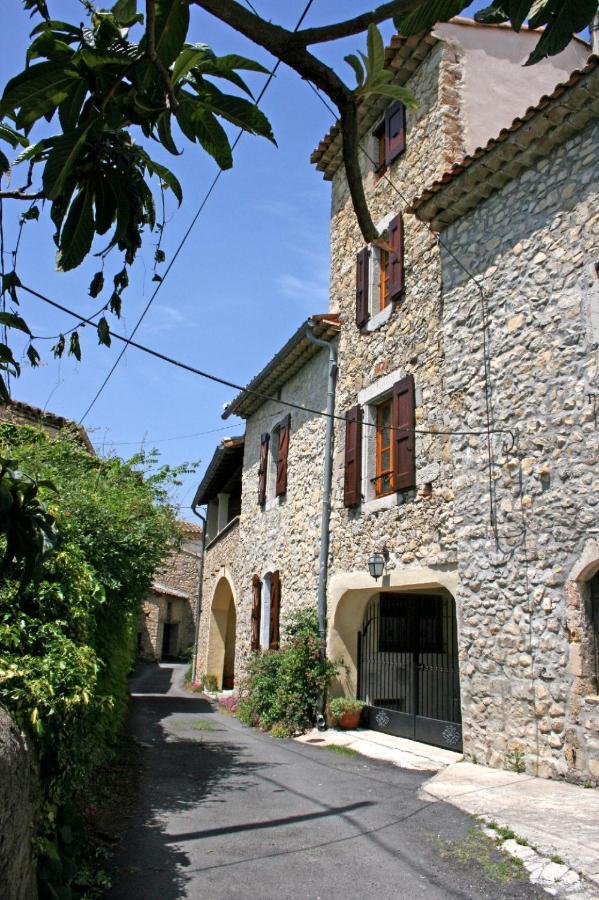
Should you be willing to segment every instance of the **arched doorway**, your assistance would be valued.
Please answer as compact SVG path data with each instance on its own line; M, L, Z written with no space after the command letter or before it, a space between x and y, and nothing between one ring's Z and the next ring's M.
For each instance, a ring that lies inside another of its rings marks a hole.
M232 689L234 685L236 629L236 611L232 588L227 578L223 577L219 581L215 589L211 607L207 662L206 670L208 674L213 674L216 678L219 689Z
M358 637L358 697L366 702L369 726L381 731L455 750L462 749L462 739L457 630L454 598L447 592L436 593L384 592L373 596L366 607Z

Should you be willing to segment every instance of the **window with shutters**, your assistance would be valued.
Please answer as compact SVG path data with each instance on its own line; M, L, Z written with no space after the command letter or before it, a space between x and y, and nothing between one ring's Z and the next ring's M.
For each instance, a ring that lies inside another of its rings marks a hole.
M360 328L370 331L380 327L389 317L392 310L392 303L401 297L404 287L404 251L403 220L401 214L386 216L378 226L381 237L381 246L372 244L359 251L356 262L356 323Z
M400 101L396 101L388 106L381 121L373 131L374 149L373 159L375 175L381 177L389 166L406 150L406 110L404 104Z
M265 468L266 472L264 488L264 503L267 509L272 506L271 501L286 496L287 488L288 455L291 424L291 417L289 413L285 418L275 425L268 436Z
M267 572L260 583L261 588L260 605L260 618L258 624L258 646L254 649L278 649L280 640L279 627L281 592L281 585L280 572L277 570L272 572Z
M415 390L413 377L395 371L359 393L360 403L346 413L344 504L347 508L362 505L362 510L367 512L395 505L399 502L399 495L414 488L416 484L415 433Z

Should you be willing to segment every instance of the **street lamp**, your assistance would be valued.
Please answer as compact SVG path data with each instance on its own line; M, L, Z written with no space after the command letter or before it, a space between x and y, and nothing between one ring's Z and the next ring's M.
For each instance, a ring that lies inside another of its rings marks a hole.
M386 568L387 563L389 559L389 552L387 548L383 547L382 552L376 552L371 555L368 560L368 566L369 574L376 580L382 576Z

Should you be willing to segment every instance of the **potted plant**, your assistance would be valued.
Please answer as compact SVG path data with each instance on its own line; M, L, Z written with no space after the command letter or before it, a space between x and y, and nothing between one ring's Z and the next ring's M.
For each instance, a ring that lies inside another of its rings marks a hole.
M362 710L365 705L364 701L343 697L339 697L331 700L329 706L330 712L333 719L338 726L343 729L353 729L358 727L360 720Z

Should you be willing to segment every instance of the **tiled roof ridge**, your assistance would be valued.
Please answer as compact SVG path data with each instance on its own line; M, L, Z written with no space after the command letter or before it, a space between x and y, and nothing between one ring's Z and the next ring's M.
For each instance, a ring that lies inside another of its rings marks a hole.
M11 398L7 401L0 401L0 409L5 408L14 411L35 422L44 424L55 427L57 429L69 428L75 430L88 450L93 453L94 450L88 435L84 427L75 421L71 419L35 406L24 401L15 400Z
M477 148L458 162L454 163L441 177L436 179L410 202L407 212L414 213L433 197L438 194L481 159L486 156L503 143L512 135L520 130L536 116L543 112L549 105L566 94L584 78L599 67L599 55L591 55L583 68L574 70L566 81L558 84L550 94L543 95L535 105L528 108L524 114L515 118L508 126L502 129L497 136L492 138L483 146Z

